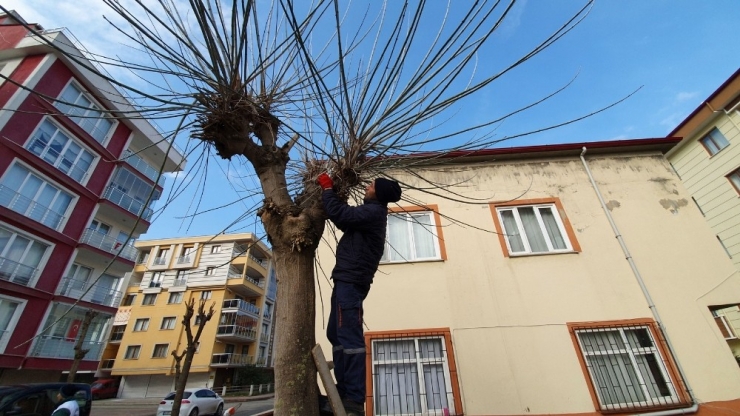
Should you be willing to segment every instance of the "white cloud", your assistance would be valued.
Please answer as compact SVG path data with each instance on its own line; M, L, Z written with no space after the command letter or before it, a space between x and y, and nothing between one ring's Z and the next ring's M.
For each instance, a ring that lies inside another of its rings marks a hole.
M698 95L698 92L679 92L676 96L675 98L677 102L681 103L686 101L695 99Z

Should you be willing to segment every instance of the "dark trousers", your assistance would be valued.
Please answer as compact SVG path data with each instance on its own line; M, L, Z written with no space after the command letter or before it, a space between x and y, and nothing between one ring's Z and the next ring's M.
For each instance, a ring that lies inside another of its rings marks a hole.
M331 308L327 330L327 336L333 347L332 352L335 376L339 393L344 398L360 403L364 403L366 391L365 379L366 375L365 359L366 353L362 322L363 313L362 304L370 289L370 285L361 285L335 280L331 298Z

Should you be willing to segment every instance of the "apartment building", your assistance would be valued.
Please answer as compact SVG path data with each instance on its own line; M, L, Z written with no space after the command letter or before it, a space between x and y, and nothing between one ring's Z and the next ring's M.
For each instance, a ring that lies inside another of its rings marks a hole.
M728 414L740 411L740 370L712 311L740 302L740 275L665 156L681 140L659 138L495 149L441 156L430 163L415 161L413 175L399 171L392 175L404 183L405 200L390 206L387 248L364 307L367 360L367 415L464 415ZM319 253L317 304L329 305L331 289L321 273L333 269L333 231L328 229ZM331 350L324 331L329 309L317 317L316 336L327 355ZM440 184L433 194L420 192L432 183Z
M204 327L188 378L188 385L193 387L236 385L235 369L247 365L267 366L271 361L273 321L277 287L270 250L250 233L174 238L135 242L139 256L123 301L114 321L110 339L103 356L99 376L122 376L118 397L162 397L174 389L175 362L171 352L181 353L187 344L183 318L186 302L193 298L197 309L200 300L206 300L206 306L215 305L214 317Z
M692 200L699 208L702 214L713 230L719 243L731 258L736 267L740 271L740 68L708 97L701 102L698 107L675 128L670 132L668 137L678 137L682 139L666 156L690 193Z
M133 268L137 253L131 243L149 228L154 206L162 191L164 182L159 170L174 172L183 168L184 156L167 143L154 127L145 120L118 118L114 114L126 114L135 109L110 82L95 74L84 50L65 29L45 30L38 24L29 24L12 12L0 16L0 139L0 384L37 381L58 381L71 366L76 340L83 332L81 327L87 310L98 312L87 330L82 347L89 350L79 367L80 379L92 380L125 285L125 274Z

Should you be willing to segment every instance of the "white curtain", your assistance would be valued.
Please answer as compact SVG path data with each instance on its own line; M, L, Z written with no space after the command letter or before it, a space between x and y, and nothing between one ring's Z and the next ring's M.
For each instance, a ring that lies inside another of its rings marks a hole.
M415 254L417 259L422 258L432 258L436 256L435 250L434 237L431 218L430 214L424 213L411 216L411 224L413 231L413 238L415 249Z
M567 247L561 233L554 215L551 208L539 208L539 212L545 226L546 231L549 237L549 239L554 249L566 249Z
M390 261L403 261L409 259L411 254L410 249L410 235L408 231L408 225L404 216L398 215L392 215L388 217L388 237L387 260Z
M505 234L512 252L523 252L525 249L523 243L514 215L513 211L509 210L505 210L500 212L503 223Z
M544 252L548 251L548 247L539 224L533 207L523 207L517 209L528 241L532 252Z

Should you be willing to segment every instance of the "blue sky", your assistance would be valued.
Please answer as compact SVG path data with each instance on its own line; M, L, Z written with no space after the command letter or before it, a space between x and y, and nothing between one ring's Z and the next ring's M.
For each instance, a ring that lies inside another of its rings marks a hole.
M616 107L576 124L499 144L506 146L664 137L740 66L740 44L737 40L737 29L740 22L740 3L736 0L597 0L588 17L568 35L541 55L503 78L460 110L459 116L472 119L511 108L557 88L575 77L575 83L554 101L496 126L498 134L504 136L581 116L616 101L640 88L636 94ZM144 239L229 232L260 231L252 214L232 227L232 222L253 207L249 202L235 202L254 182L240 162L224 163L214 160L209 165L206 192L191 185L179 198L169 203L156 219ZM113 17L100 0L0 0L4 7L18 11L28 22L41 23L46 29L66 27L89 49L102 54L126 53L119 45L121 39L100 16ZM552 28L567 14L580 7L584 2L571 0L527 0L518 4L497 38L494 52L480 57L478 71L494 70L503 63L513 47L527 44L540 33ZM187 218L193 211L193 202L202 196L202 210L233 202L231 206L199 216L191 223ZM175 181L170 177L165 196Z

